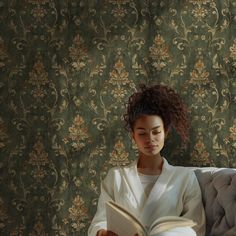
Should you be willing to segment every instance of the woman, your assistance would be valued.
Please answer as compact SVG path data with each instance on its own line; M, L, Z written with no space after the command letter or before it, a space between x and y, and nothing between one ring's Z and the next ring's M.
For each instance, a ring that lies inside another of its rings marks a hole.
M191 219L198 224L194 227L178 227L168 231L156 235L159 236L205 236L205 217L200 188L196 177L193 171L183 167L175 167L169 164L166 159L162 157L160 153L164 145L169 133L173 127L181 138L185 144L188 140L188 127L187 110L179 95L172 89L166 86L158 85L147 87L143 85L140 90L132 95L129 99L127 106L127 113L124 118L139 151L138 159L128 166L112 168L108 173L101 186L101 193L98 203L97 211L89 228L88 236L115 236L113 232L107 231L105 205L106 201L113 201L125 208L137 217L146 227L150 226L155 219L164 216L178 216Z

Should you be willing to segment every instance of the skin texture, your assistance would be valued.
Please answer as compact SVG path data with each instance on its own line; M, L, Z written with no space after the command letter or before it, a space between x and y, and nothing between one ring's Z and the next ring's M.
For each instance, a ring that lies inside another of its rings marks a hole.
M160 152L163 148L165 143L166 133L164 129L164 125L163 121L161 117L156 115L144 115L137 119L134 125L133 130L132 136L136 144L139 151L139 156L138 165L139 171L145 174L160 174L162 169L163 159L160 154Z

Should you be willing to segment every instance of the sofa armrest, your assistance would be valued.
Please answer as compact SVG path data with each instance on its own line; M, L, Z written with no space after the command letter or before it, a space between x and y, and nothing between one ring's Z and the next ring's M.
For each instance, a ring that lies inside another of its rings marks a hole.
M194 168L195 173L198 179L202 193L204 208L205 206L206 220L206 228L207 236L212 235L217 236L236 235L236 173L236 169L222 168L205 167L203 168ZM234 234L231 233L234 232Z

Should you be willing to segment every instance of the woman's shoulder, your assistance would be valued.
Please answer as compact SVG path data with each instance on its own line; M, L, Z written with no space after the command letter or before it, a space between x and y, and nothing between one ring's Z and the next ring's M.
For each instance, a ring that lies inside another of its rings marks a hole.
M197 178L194 171L190 168L183 166L173 166L172 168L173 173L172 178L173 179L178 182L179 182L191 185L197 183Z
M109 169L108 174L108 175L121 174L127 171L129 171L133 169L135 167L136 161L131 161L129 164L121 166L116 166Z
M194 170L188 167L184 166L172 166L173 170L175 170L176 174L184 176L191 176L195 177L195 173Z
M172 172L181 173L185 175L187 174L188 175L194 174L194 170L188 167L184 166L175 165L169 164L167 160L165 158L164 160L164 167L170 171Z
M186 166L177 166L175 167L179 170L177 171L182 171L187 174L194 174L195 173L194 170Z

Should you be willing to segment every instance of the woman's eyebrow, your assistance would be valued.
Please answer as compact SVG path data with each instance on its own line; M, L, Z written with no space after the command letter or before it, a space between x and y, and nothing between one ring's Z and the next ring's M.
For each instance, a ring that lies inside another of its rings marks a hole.
M160 125L153 127L151 130L155 129L160 128Z
M139 127L135 128L138 130L145 130L145 128Z
M142 127L138 127L135 129L140 130L146 130L146 129ZM153 130L161 127L160 126L160 125L156 126L150 129Z

